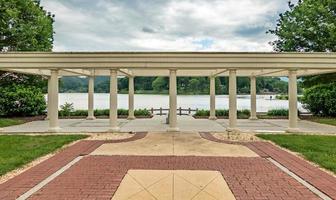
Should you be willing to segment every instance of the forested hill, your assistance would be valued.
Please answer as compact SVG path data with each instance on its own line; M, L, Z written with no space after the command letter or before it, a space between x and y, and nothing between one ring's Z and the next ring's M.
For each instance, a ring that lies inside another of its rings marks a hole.
M160 94L164 94L168 93L169 80L168 77L135 77L135 89L136 93ZM209 79L206 77L178 77L177 82L178 94L209 94ZM287 82L279 78L263 77L257 77L257 93L287 93ZM87 86L88 82L87 78L73 77L64 77L61 79L60 92L87 92ZM109 93L109 77L95 77L95 93ZM250 81L248 77L237 77L237 90L238 94L249 94ZM228 94L228 77L216 77L216 94ZM126 93L128 90L128 78L118 78L118 89L119 93Z

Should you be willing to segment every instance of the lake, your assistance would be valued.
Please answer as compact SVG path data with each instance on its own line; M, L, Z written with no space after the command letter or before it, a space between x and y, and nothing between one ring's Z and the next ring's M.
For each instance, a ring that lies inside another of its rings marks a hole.
M135 94L134 101L135 105L135 109L142 108L169 108L169 96L167 95L139 94ZM209 95L177 95L177 101L178 107L187 108L209 109ZM266 112L271 109L288 108L288 100L275 100L275 95L257 95L257 112ZM88 93L59 93L59 105L62 105L67 102L69 103L73 103L75 109L87 109L88 99ZM95 109L109 109L109 94L105 93L96 93L94 96L94 105ZM250 95L237 95L237 107L239 110L244 109L250 109ZM228 109L228 95L216 95L216 109ZM128 109L128 94L118 94L118 108ZM300 111L305 111L300 103L298 103L298 107ZM270 96L273 96L271 101Z

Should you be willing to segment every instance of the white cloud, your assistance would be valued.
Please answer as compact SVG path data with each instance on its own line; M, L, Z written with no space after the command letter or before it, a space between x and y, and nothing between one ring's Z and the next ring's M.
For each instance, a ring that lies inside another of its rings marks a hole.
M132 50L207 51L271 51L272 47L267 43L275 38L264 33L275 25L278 14L287 8L287 0L201 0L116 0L112 1L106 0L42 0L42 5L49 11L56 15L54 51L119 51ZM211 44L204 45L203 41L211 41Z

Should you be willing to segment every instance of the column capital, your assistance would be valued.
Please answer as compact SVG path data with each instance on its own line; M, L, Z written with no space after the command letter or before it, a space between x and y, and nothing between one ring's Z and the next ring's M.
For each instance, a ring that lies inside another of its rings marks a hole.
M227 70L236 72L238 70L235 68L230 68Z
M172 72L176 72L178 70L175 68L169 68L169 71Z
M299 70L296 68L291 68L287 70L290 72L297 72Z
M95 76L95 69L90 69L89 72L90 70L90 75L88 76L92 76L90 77Z
M118 71L118 68L110 68L110 72L113 73Z

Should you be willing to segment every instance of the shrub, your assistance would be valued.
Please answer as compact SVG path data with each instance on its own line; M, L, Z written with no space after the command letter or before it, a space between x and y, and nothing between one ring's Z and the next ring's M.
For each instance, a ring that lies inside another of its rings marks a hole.
M336 82L333 82L335 83L317 85L313 87L309 88L304 91L304 95L302 99L302 103L304 103L304 107L314 114L316 115L327 116L335 117L336 115Z
M271 109L273 110L268 110L267 115L270 116L288 116L289 111L287 110L289 109Z
M134 115L137 116L151 116L151 114L149 110L145 109L137 109L134 111Z
M73 108L73 104L65 103L65 104L61 106L61 110L59 111L59 115L62 116L87 116L88 114L88 110L74 110ZM151 116L151 114L149 110L145 109L138 109L134 110L134 115L137 116ZM94 115L97 116L109 116L109 109L98 109L94 110ZM122 116L127 116L128 114L128 110L126 109L118 109L117 113L118 113L119 116L124 115Z
M36 87L32 86L14 85L10 85L12 86L7 86L1 87L0 98L0 114L4 116L34 116L44 114L46 109L46 102L42 90Z
M95 111L94 109L94 115L97 116L109 116L109 109L99 109L101 110L96 109Z
M205 110L201 109L202 110L197 110L195 114L195 116L210 116L210 111L209 110Z
M246 109L242 110L238 110L237 112L237 116L241 118L248 118L250 115L250 111ZM225 109L220 109L216 110L216 116L221 117L228 117L229 115L229 110ZM205 110L204 109L196 111L195 116L200 116L205 117L203 116L208 116L210 115L210 111L209 110Z
M61 110L59 111L59 115L62 116L71 116L74 110L74 108L73 103L68 103L66 102L65 104L60 106Z
M242 110L238 110L237 112L237 116L240 118L248 118L250 115L250 110L244 109Z
M229 110L225 109L219 109L215 111L217 117L218 116L229 116Z
M118 109L117 114L118 112L119 117L121 115L125 115L123 116L128 115L128 110L126 109Z

